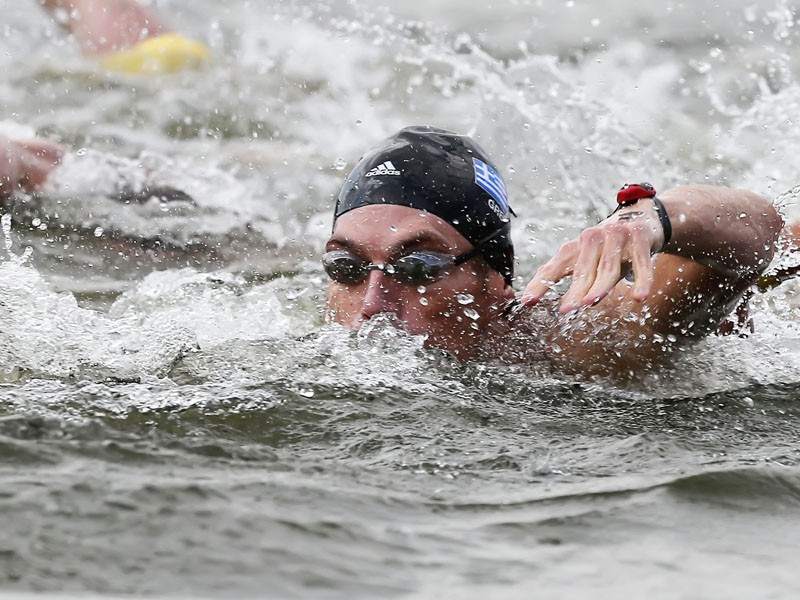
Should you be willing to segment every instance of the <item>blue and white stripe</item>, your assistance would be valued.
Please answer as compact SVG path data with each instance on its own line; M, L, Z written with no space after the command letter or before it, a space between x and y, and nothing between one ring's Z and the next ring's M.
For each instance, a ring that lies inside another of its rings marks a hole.
M477 158L473 158L473 163L475 175L475 182L491 196L498 204L505 214L509 212L508 196L506 188L503 180L499 173L494 168Z

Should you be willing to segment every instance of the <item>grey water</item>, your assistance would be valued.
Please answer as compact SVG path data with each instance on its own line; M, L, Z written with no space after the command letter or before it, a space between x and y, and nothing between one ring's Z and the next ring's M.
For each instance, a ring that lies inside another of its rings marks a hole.
M156 3L170 23L210 44L216 59L205 71L150 78L105 73L84 57L32 1L0 0L0 132L54 136L69 152L44 189L4 208L0 255L0 597L417 598L797 598L800 541L800 301L791 282L754 299L755 335L706 339L663 370L639 374L627 384L571 379L538 367L458 363L377 321L356 335L322 324L325 281L319 262L337 186L365 148L405 125L425 123L471 133L493 155L507 180L515 213L518 288L565 238L605 215L622 182L648 180L660 188L689 181L751 188L779 202L788 220L800 217L798 3L789 0L668 2L501 0L493 3L320 1ZM194 201L120 203L119 193L143 185L176 187Z

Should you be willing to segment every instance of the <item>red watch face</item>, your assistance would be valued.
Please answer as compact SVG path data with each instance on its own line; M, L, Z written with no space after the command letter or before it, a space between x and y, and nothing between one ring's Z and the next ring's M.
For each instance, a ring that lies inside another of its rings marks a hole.
M617 203L620 205L628 205L645 198L651 198L656 196L656 190L650 183L641 183L639 184L625 184L620 190L617 195Z

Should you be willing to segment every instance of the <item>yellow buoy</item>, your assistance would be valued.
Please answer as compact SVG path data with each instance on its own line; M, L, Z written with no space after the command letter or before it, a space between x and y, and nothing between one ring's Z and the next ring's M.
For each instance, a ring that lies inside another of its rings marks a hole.
M201 43L176 33L170 33L145 39L129 49L104 56L100 59L100 63L105 69L135 74L139 73L144 74L173 73L183 70L201 68L211 60L211 53L208 47Z

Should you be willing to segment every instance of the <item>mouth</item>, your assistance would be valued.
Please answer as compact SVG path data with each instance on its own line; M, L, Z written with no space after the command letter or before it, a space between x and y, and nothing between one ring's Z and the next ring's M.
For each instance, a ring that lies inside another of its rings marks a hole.
M379 313L369 318L360 318L354 325L353 329L358 331L360 336L366 330L367 332L384 330L389 329L407 331L407 325L395 312L387 312L385 313Z
M384 346L388 349L393 347L401 340L409 340L416 339L421 346L427 342L428 336L424 332L416 333L409 331L406 323L400 319L396 313L379 313L366 320L362 321L356 332L356 336L360 342L365 342L371 345Z

